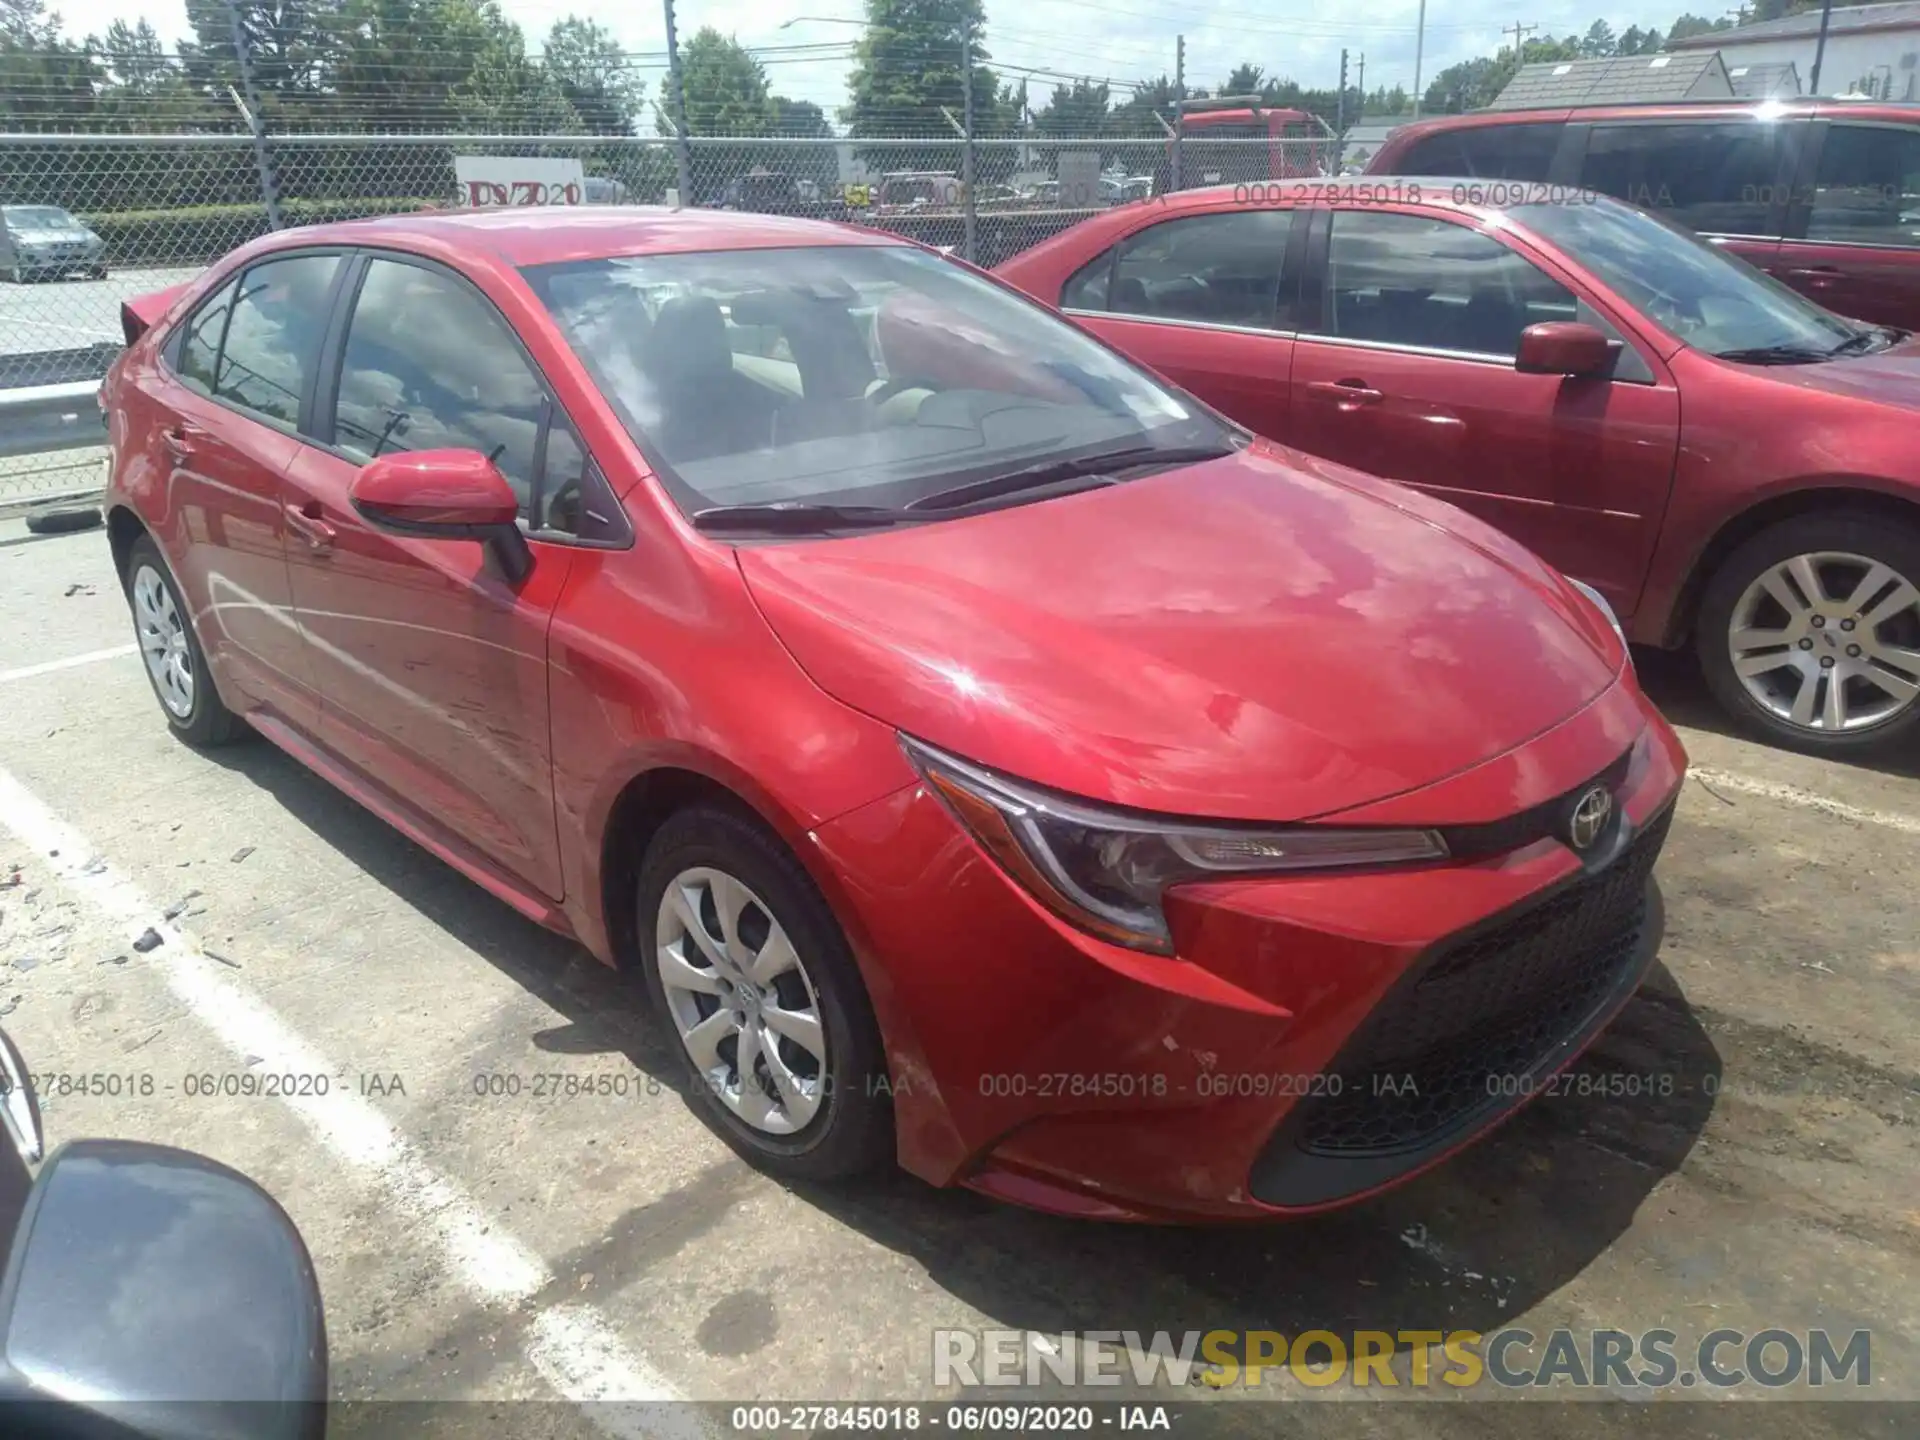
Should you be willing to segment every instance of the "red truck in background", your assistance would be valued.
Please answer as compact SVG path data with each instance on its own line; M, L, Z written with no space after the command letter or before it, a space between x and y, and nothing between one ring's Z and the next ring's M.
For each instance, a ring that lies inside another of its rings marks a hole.
M1324 175L1330 172L1336 137L1323 120L1307 111L1264 104L1258 95L1179 101L1175 107L1175 131L1169 138L1161 191Z

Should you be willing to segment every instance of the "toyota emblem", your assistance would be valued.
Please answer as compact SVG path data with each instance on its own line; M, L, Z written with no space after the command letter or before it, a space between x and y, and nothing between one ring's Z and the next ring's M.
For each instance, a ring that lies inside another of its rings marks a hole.
M1605 831L1613 814L1613 799L1603 786L1595 785L1583 793L1573 807L1568 825L1568 840L1574 850L1582 852L1589 850Z

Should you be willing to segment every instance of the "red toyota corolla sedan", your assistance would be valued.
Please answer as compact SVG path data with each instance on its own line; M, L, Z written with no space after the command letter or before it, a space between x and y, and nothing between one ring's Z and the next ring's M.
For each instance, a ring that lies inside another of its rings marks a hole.
M1005 262L997 273L1257 432L1461 505L1606 595L1635 643L1695 649L1707 683L1728 714L1771 740L1821 754L1909 747L1920 732L1920 343L1904 330L1847 321L1664 220L1588 190L1513 182L1384 177L1215 188L1112 210Z
M783 1176L840 1177L892 1155L917 1175L1073 1215L1134 1219L1270 1215L1338 1204L1405 1178L1483 1132L1585 1045L1638 985L1661 936L1652 876L1685 758L1641 692L1605 604L1481 523L1414 493L1249 437L1016 292L923 248L820 222L725 214L629 211L413 217L285 232L245 247L174 298L130 307L131 344L106 383L113 449L109 532L162 715L189 744L258 731L512 906L640 974L686 1063L690 1100L746 1155Z

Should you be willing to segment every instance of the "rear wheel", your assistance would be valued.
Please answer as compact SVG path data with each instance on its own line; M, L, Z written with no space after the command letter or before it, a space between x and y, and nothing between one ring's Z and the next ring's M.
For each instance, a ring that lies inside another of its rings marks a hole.
M154 693L173 732L188 744L204 748L228 743L245 733L245 724L227 708L216 691L186 606L152 537L143 534L131 546L124 578L138 644Z
M782 1177L816 1180L840 1179L875 1167L892 1153L892 1119L880 1037L857 965L833 915L796 858L756 821L727 807L703 804L678 812L660 827L642 860L637 892L640 951L647 987L685 1062L692 1103L753 1163Z
M1920 732L1920 529L1859 515L1838 514L1794 519L1769 528L1740 545L1713 576L1704 595L1695 639L1706 681L1723 707L1755 731L1783 744L1812 753L1861 753L1897 746Z

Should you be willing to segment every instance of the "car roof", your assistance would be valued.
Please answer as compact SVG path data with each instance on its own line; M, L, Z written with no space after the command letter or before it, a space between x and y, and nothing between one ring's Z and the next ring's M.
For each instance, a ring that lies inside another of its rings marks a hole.
M435 253L483 253L517 266L632 255L812 246L905 244L898 236L819 220L717 210L630 206L582 206L427 211L326 224L279 233L291 244L389 246Z
M1920 126L1920 102L1856 100L1801 97L1765 99L1721 99L1540 107L1525 109L1486 109L1426 118L1397 128L1386 143L1398 145L1412 138L1444 130L1536 123L1658 119L1707 120L1735 117L1809 118L1816 115L1900 121Z

